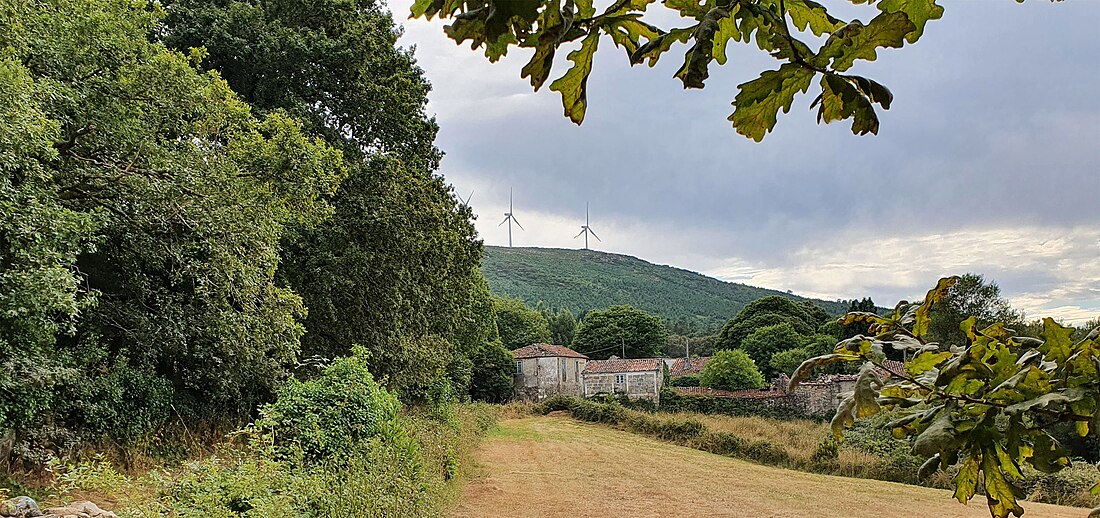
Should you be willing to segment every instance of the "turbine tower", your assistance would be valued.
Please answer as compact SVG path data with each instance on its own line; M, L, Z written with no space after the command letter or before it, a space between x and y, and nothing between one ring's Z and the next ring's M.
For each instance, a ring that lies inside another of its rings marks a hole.
M512 191L510 188L509 203L509 211L504 214L504 219L498 226L508 223L508 246L512 248L512 229L511 227L513 222L522 230L524 230L522 226L515 217L512 206Z
M589 209L587 201L586 204L586 224L581 226L581 232L577 234L574 238L575 239L583 234L585 237L585 244L584 249L587 250L589 249L588 239L589 233L599 241L603 242L602 241L591 228L589 223Z

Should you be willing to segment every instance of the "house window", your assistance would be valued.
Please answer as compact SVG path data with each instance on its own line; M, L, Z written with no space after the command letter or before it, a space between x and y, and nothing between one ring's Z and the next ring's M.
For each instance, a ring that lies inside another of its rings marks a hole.
M623 384L625 381L625 375L621 374L617 374L615 378L615 383L618 384Z
M561 371L563 381L568 379L567 374L567 362L564 358L560 360L561 364Z
M522 361L516 361L516 373L517 375L521 375L523 374L522 365Z
M575 371L575 379L580 379L579 372L579 361L575 361L574 363Z

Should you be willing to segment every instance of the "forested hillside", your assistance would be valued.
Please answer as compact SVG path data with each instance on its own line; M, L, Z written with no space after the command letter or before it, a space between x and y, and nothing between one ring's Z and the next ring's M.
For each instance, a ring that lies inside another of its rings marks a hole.
M519 298L531 305L541 302L554 308L565 308L577 313L618 304L627 304L658 315L678 328L692 328L702 333L715 332L749 302L766 296L781 295L796 300L812 300L832 314L839 314L847 310L847 303L808 299L774 290L727 282L682 269L650 263L635 257L596 251L542 248L507 248L486 246L482 270L494 294Z

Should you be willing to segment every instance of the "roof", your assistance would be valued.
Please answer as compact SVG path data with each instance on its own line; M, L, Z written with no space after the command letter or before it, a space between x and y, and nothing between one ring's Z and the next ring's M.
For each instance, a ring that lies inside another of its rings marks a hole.
M658 358L645 358L643 359L620 359L598 360L590 360L586 365L583 371L585 374L608 373L638 372L659 371L663 370L663 361Z
M672 364L669 369L669 377L678 377L688 375L694 375L699 374L711 357L698 357L696 358L677 358Z
M563 357L588 359L588 357L565 346L540 343L535 343L513 351L513 356L517 359L548 357Z

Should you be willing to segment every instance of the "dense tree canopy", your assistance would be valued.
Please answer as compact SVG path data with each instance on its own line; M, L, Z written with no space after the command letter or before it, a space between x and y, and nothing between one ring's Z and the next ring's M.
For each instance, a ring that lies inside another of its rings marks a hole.
M280 112L257 116L217 76L197 73L191 58L152 42L159 11L120 1L57 0L45 3L10 2L0 15L0 102L3 163L0 197L6 216L0 224L2 329L0 428L16 425L21 434L46 421L130 437L167 418L171 406L177 414L204 411L247 413L286 376L285 366L296 359L304 309L299 296L273 282L286 226L308 228L332 213L324 197L332 193L345 173L341 152L305 134L299 122Z
M587 107L587 83L602 36L608 36L614 45L624 50L631 65L646 63L652 66L678 43L687 45L684 62L675 75L686 88L703 88L711 63L726 64L732 42L752 44L780 62L777 69L764 71L759 78L740 85L729 120L738 132L759 142L775 126L779 111L788 112L798 94L808 92L816 79L820 89L810 108L817 108L817 121L831 122L851 119L853 134L878 133L879 121L874 105L888 110L893 96L886 87L870 79L849 72L859 61L875 61L879 50L915 43L923 34L927 22L941 18L944 9L933 0L830 1L794 0L721 0L661 2L659 14L649 9L655 0L627 0L608 2L599 10L592 0L563 1L557 0L416 0L412 8L412 17L437 17L453 20L443 30L458 43L470 42L473 48L483 48L488 60L497 61L513 46L535 50L521 73L537 91L550 77L558 50L574 47L568 55L571 67L548 86L561 94L565 115L578 124L583 121ZM676 17L683 19L682 26L664 29L652 24ZM849 22L836 17L838 6L853 17ZM867 5L852 10L851 3Z
M765 379L755 363L744 351L736 350L725 350L717 352L705 366L699 377L700 386L723 390L737 390L763 388L765 384Z
M799 333L787 322L782 323L757 329L742 341L740 349L746 352L760 368L766 379L770 379L779 373L772 365L773 356L781 352L797 349L801 349L807 340L807 337Z
M614 355L623 357L625 351L625 358L640 358L657 356L668 341L668 334L661 320L655 316L630 306L620 305L601 310L594 310L587 313L578 325L573 340L573 348L595 359L604 359Z
M800 335L809 336L829 319L828 312L808 301L796 302L784 297L772 296L759 299L747 305L734 317L726 323L718 337L717 346L725 349L741 348L743 340L756 330L761 328L785 323L791 326Z
M577 323L576 317L569 309L561 309L554 313L545 312L544 316L548 319L552 343L562 345L567 345L572 343Z
M344 151L349 177L332 199L333 215L315 228L296 227L284 242L280 278L302 296L308 309L302 353L329 357L346 354L350 345L359 343L371 351L370 367L374 375L388 383L410 378L405 371L422 365L407 361L421 354L406 348L434 342L427 335L444 339L449 375L459 391L465 390L470 374L470 355L488 346L488 297L478 268L481 252L468 207L458 204L449 187L435 171L440 155L433 143L438 127L424 112L430 87L409 51L396 47L399 30L382 4L371 0L243 1L168 0L163 39L176 48L204 47L202 66L219 72L241 97L260 111L284 111L307 121L306 129Z
M546 343L552 339L549 323L543 314L526 306L523 302L517 299L494 297L492 301L494 315L500 339L507 349L514 350L535 343Z

